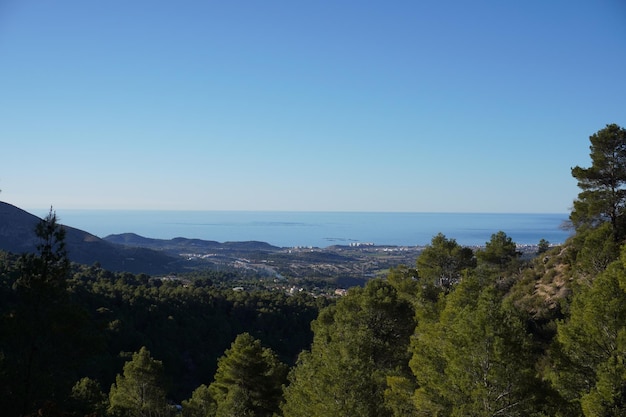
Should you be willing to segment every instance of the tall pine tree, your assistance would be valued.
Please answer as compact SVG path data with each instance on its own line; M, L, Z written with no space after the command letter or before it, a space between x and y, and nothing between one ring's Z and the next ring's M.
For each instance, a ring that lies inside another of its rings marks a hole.
M22 255L17 263L17 267L7 275L14 280L12 295L8 306L3 306L6 312L0 319L0 357L1 364L0 379L4 386L0 391L0 407L6 415L25 415L35 411L47 403L59 405L65 401L73 384L78 378L77 371L90 346L85 337L86 317L84 311L72 302L66 289L70 264L65 247L65 230L57 221L56 215L51 209L48 215L37 224L35 232L39 242L36 253Z
M582 190L574 204L570 219L578 232L593 229L606 222L610 224L612 237L615 242L622 242L626 236L626 223L625 219L626 199L626 130L615 124L609 124L603 129L590 136L590 155L592 163L589 168L575 167L571 170L572 175L578 182L578 186Z
M152 358L148 349L142 347L139 351L133 354L132 359L123 366L123 373L116 376L116 381L111 387L109 395L109 411L112 415L128 417L161 417L169 414L163 383L163 366L161 362Z
M259 417L270 417L279 410L279 406L282 395L282 385L286 382L287 368L277 357L271 349L263 347L259 341L246 332L237 336L231 346L219 360L214 382L209 386L208 390L215 403L215 416L220 417L252 416Z

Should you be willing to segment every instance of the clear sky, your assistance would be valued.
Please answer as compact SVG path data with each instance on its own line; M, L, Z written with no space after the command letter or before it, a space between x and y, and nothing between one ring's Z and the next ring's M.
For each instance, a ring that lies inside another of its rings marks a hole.
M575 165L589 166L589 136L611 122L626 127L626 3L620 0L433 1L294 1L31 0L0 0L0 199L23 208L87 208L110 209L497 212L568 212L579 191L569 169Z

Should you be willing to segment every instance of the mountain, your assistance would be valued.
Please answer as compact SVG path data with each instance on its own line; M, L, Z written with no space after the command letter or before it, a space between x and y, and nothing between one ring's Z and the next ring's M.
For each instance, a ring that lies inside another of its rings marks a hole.
M103 268L113 271L122 271L134 273L161 274L178 271L180 267L178 259L161 252L141 247L128 247L105 241L87 232L64 225L66 232L66 246L70 260L77 263L89 265L99 263ZM35 253L39 240L35 233L35 227L42 219L8 203L0 202L0 250L18 254L25 253Z
M180 237L168 240L148 238L132 233L126 233L106 236L104 240L111 243L122 245L129 247L143 247L178 254L182 252L215 251L227 251L231 253L268 252L276 252L282 249L268 243L255 241L233 242L226 242L222 243L215 241L196 239L191 239Z

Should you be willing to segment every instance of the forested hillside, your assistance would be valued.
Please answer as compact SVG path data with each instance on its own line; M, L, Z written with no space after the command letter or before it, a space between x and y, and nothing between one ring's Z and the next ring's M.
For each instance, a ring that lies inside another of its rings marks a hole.
M200 384L211 381L217 366L217 361L238 334L249 332L275 351L282 362L293 364L301 350L309 346L312 338L310 323L329 301L324 298L316 299L304 293L288 296L281 292L257 291L232 291L232 273L207 272L192 279L154 279L145 274L113 273L96 266L70 265L65 256L62 228L58 227L53 215L41 221L38 232L41 237L40 254L17 256L0 252L0 409L3 415L29 415L44 407L52 407L56 410L94 411L84 404L85 399L72 397L72 387L80 382L77 389L103 390L107 395L116 376L133 353L144 347L163 362L161 385L169 402L180 403Z
M580 189L570 216L573 238L557 248L540 241L538 255L530 260L520 256L515 243L503 232L495 232L485 246L476 250L460 246L453 238L437 234L412 265L398 265L383 279L373 279L337 300L264 291L246 292L220 287L220 274L195 280L157 280L146 275L114 274L95 266L70 265L64 252L64 237L53 213L38 226L39 254L19 256L3 253L0 263L0 407L4 415L191 416L378 417L425 416L626 416L626 212L626 129L609 124L590 138L591 167L571 169Z

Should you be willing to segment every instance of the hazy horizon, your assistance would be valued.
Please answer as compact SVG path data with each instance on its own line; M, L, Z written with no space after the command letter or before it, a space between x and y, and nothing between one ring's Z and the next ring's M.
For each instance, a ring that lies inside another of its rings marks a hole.
M370 242L379 245L427 245L438 232L467 245L481 245L488 241L492 234L502 230L520 244L537 244L542 237L553 243L562 243L571 233L561 227L568 217L568 213L426 213L404 212L343 212L261 211L194 211L142 210L85 210L67 209L56 211L58 221L62 224L83 230L103 238L110 235L132 233L148 238L171 239L179 237L218 241L260 241L279 246L310 246L323 247L333 244L346 244L352 242Z
M520 212L522 211L504 212L452 211L399 211L389 210L385 211L369 210L258 210L236 209L232 210L206 209L167 209L135 208L106 208L102 209L93 207L91 208L58 208L54 206L49 206L45 208L43 207L18 207L33 214L35 211L48 213L51 208L58 214L64 212L148 212L175 212L186 213L211 212L226 213L233 212L256 213L356 213L384 213L391 214L395 213L400 214L404 213L411 214L468 214L487 215L492 214L496 215L501 214L518 214L522 215L527 214L555 214L553 215L561 214L569 216L570 211L554 212Z

